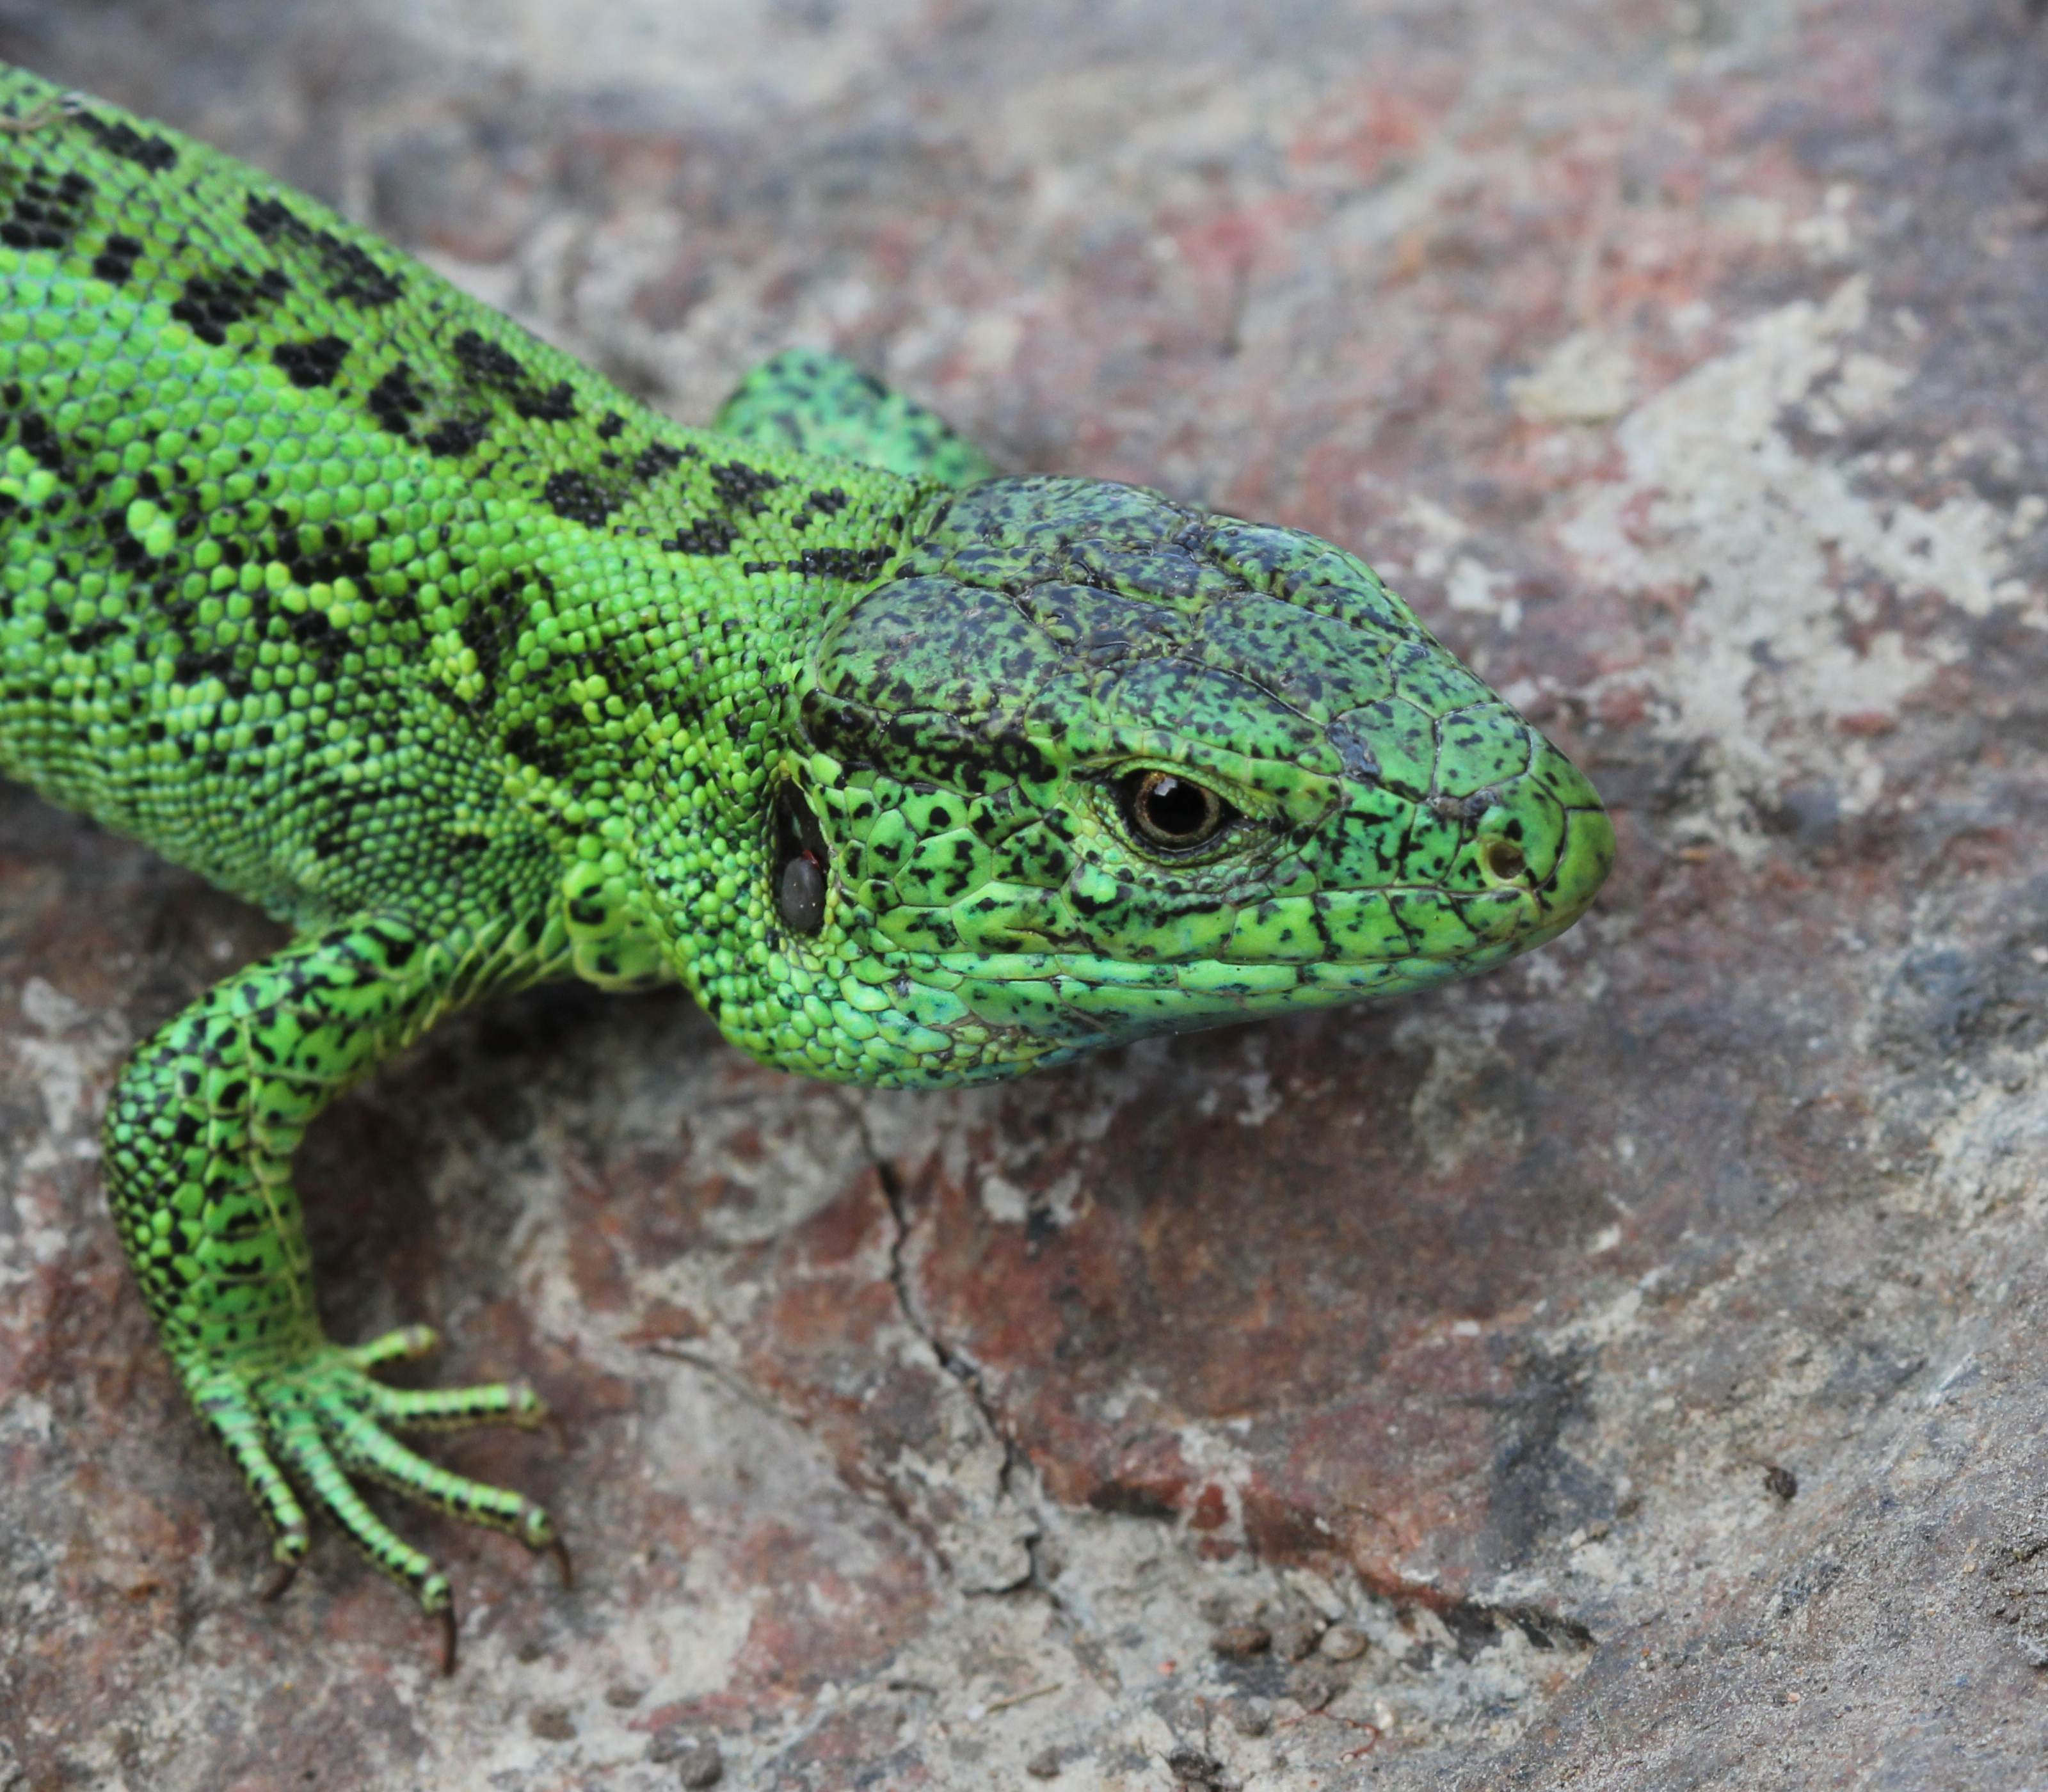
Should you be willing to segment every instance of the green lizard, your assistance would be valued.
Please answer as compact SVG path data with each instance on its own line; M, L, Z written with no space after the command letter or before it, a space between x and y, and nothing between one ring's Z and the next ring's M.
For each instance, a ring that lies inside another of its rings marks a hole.
M445 1472L397 1440L398 1431L541 1417L522 1386L399 1391L373 1372L432 1344L424 1325L349 1347L323 1333L289 1162L307 1125L328 1102L456 1007L554 977L621 989L680 980L743 1052L806 1075L925 1088L1004 1076L1145 1034L1416 989L1491 966L1554 937L1585 910L1612 862L1612 828L1585 778L1441 647L1360 560L1303 533L1208 514L1138 487L995 471L936 418L830 355L789 354L751 376L708 430L669 422L314 202L191 140L17 71L0 70L0 771L138 839L292 924L293 942L226 979L138 1047L111 1094L103 1157L115 1220L161 1338L194 1405L246 1477L286 1579L321 1508L455 1637L449 1583L364 1503L360 1479L559 1551L549 1516L522 1496Z

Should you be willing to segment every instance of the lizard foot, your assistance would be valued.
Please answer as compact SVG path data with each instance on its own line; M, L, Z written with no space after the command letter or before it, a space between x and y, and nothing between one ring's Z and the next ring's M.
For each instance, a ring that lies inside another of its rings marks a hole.
M442 1621L444 1668L452 1672L455 1654L452 1590L432 1558L404 1542L365 1503L351 1477L368 1478L456 1518L509 1532L532 1550L554 1557L565 1586L571 1582L570 1558L545 1511L522 1495L448 1472L404 1445L393 1433L506 1422L530 1429L545 1419L546 1407L523 1383L495 1383L445 1390L397 1390L373 1379L372 1370L426 1354L437 1340L429 1327L402 1328L353 1348L320 1343L287 1366L257 1370L196 1363L186 1377L194 1402L237 1463L273 1533L275 1572L265 1596L281 1594L307 1551L310 1529L301 1495L332 1516L373 1565L410 1590L425 1612Z

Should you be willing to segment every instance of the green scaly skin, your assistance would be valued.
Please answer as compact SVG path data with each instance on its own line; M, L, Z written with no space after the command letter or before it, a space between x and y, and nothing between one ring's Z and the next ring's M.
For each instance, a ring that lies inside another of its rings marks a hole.
M1558 933L1586 910L1612 859L1612 830L1585 778L1439 646L1359 560L1302 533L1207 515L1142 489L1072 479L1001 477L936 418L830 355L787 355L751 378L709 431L669 422L316 204L187 138L13 70L0 72L0 771L137 838L292 924L293 943L224 981L139 1048L113 1091L103 1143L113 1211L157 1328L195 1404L246 1474L286 1572L303 1556L316 1504L454 1632L448 1581L364 1505L362 1476L548 1550L555 1531L530 1501L439 1470L394 1432L541 1416L522 1387L394 1391L370 1371L432 1343L423 1327L347 1349L321 1332L289 1161L308 1123L338 1093L459 1005L555 976L623 988L679 979L742 1051L808 1075L910 1088L998 1078L1144 1034L1415 989L1492 966Z

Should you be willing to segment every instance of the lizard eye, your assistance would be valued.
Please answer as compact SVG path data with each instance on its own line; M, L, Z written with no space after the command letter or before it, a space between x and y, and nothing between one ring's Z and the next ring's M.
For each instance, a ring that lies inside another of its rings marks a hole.
M1133 833L1145 844L1168 853L1189 852L1210 842L1238 813L1215 792L1176 774L1154 770L1131 774L1120 782L1123 810Z

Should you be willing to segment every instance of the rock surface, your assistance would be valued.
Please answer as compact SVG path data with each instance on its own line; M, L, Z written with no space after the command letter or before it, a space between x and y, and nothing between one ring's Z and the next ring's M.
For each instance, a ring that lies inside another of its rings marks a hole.
M343 1334L430 1317L449 1336L442 1375L526 1374L562 1415L554 1433L450 1441L445 1460L535 1491L576 1542L580 1583L565 1595L505 1542L405 1513L462 1589L464 1669L443 1682L424 1626L330 1537L283 1602L256 1604L262 1539L235 1480L183 1409L126 1280L99 1193L95 1118L122 1051L275 931L145 853L7 789L0 814L0 1788L952 1788L2031 1786L2048 1748L2048 21L2023 0L1595 0L1446 7L1388 0L181 0L139 7L0 0L0 54L170 120L318 191L685 418L704 417L745 366L791 341L839 346L946 411L1008 466L1124 477L1356 546L1592 771L1619 813L1623 859L1597 914L1534 960L1432 998L1151 1045L992 1092L850 1096L739 1062L685 1000L547 991L455 1021L322 1122L302 1161L332 1325Z

